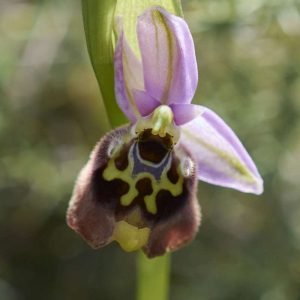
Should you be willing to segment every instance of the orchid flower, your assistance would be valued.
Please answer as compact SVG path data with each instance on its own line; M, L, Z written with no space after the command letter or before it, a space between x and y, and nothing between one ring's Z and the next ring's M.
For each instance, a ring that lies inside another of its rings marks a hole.
M132 50L126 39L123 29L120 28L114 56L115 74L115 93L118 104L131 123L114 130L105 135L96 146L88 162L79 175L69 207L67 215L67 221L70 227L76 231L94 248L103 247L115 239L125 251L132 251L142 248L148 257L154 257L179 248L193 239L200 223L200 211L197 198L197 179L225 187L233 188L243 192L258 194L263 192L263 182L254 163L237 137L219 116L206 107L191 104L198 81L198 73L193 40L187 24L182 18L172 15L160 7L153 7L143 13L137 20L137 35L140 52L140 57Z

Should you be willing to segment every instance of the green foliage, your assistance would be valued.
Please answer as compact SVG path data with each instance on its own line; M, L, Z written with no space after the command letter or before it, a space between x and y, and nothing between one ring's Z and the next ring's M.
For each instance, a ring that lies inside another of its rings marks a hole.
M88 50L95 74L97 78L102 96L111 126L115 127L128 122L118 106L114 96L114 85L113 48L113 37L114 17L117 0L103 0L99 1L91 0L82 0L82 6L84 25Z
M300 295L300 200L300 99L300 31L299 4L295 1L258 0L254 1L226 0L185 0L183 9L194 36L200 75L199 87L194 101L212 108L226 120L238 134L255 160L265 180L265 193L260 197L199 183L199 199L202 209L203 221L195 242L172 256L170 299L241 300L297 300ZM125 254L114 244L98 251L92 250L65 225L65 212L75 178L97 140L110 128L99 94L98 86L87 53L79 3L70 0L62 1L6 1L0 8L0 246L0 300L29 299L106 299L133 299L135 294L135 254Z

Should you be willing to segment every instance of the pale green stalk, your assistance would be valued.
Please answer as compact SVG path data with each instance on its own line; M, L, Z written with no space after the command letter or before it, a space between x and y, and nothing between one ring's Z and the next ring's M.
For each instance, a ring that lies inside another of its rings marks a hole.
M164 300L169 299L169 284L170 278L169 278L171 262L171 254L149 260L141 251L137 257L137 300Z
M108 116L111 126L115 127L128 122L115 101L114 88L113 48L115 44L114 35L114 23L116 14L121 16L125 29L126 38L137 55L139 56L136 37L136 17L149 7L156 5L163 7L172 13L182 16L181 4L180 0L82 0L82 6L84 25L88 50L92 64L94 70L98 81L102 97ZM168 300L169 288L170 254L162 257L150 260L140 253L137 258L137 300Z

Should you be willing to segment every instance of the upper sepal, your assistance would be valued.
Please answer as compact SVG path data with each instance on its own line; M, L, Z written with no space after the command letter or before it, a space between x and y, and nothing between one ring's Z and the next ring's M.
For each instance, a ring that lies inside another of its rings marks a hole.
M138 18L137 32L142 60L145 89L150 95L162 104L183 103L190 103L197 87L198 79L198 71L193 40L187 24L183 19L169 13L163 9L158 7L153 7L147 11Z
M117 19L118 39L116 46L114 59L115 73L115 93L118 104L130 121L135 122L140 115L145 116L161 104L168 105L186 104L190 103L197 87L198 79L198 72L194 46L191 34L185 21L181 18L170 14L162 8L158 7L153 7L145 11L138 19L137 26L137 36L139 45L141 61L135 54L126 40L121 18Z
M119 36L116 46L114 57L114 66L115 88L115 95L119 106L124 113L130 121L135 122L140 114L136 102L135 96L133 93L134 90L139 90L143 89L143 78L142 67L141 63L137 58L130 47L126 40L124 32L122 26L122 20L117 18L117 24Z

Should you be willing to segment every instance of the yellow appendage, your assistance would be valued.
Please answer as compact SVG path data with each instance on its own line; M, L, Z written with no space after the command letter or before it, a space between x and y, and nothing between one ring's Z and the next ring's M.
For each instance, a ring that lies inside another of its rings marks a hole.
M135 226L130 224L125 221L120 221L116 223L116 226L113 234L112 239L118 242L123 250L129 252L138 250L146 244L148 240L150 232L150 229L146 227L144 228L140 228L140 229Z

